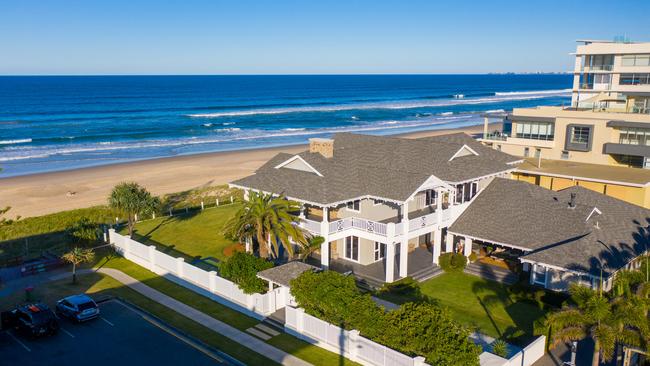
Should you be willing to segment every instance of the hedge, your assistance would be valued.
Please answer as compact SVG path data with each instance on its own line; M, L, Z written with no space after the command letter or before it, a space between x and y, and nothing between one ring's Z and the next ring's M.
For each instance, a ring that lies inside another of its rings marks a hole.
M346 329L357 329L365 337L410 356L423 356L430 365L479 365L480 348L468 339L471 331L452 320L446 309L430 303L405 303L396 310L387 312L380 306L374 302L369 294L361 292L356 286L354 278L331 271L322 272L305 272L291 282L291 292L298 304L309 314Z

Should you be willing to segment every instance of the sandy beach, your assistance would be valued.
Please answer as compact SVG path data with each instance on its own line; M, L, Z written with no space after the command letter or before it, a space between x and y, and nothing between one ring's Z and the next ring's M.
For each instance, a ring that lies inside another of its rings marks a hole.
M157 159L73 170L5 178L0 179L0 206L12 206L9 217L19 216L24 217L37 216L60 211L104 204L113 186L122 181L136 181L157 195L177 192L205 186L224 184L252 173L273 155L279 152L297 153L304 150L306 145L295 145L275 148L248 150L232 152L219 152ZM470 134L482 133L483 125L449 130L432 130L403 135L404 137L415 138L461 131ZM490 126L491 131L497 126Z

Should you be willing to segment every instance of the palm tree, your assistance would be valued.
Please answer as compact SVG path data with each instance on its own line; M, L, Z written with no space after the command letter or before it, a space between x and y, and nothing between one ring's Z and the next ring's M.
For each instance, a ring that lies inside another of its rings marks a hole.
M565 342L580 340L587 337L593 338L594 346L594 353L592 359L592 366L599 366L601 353L604 360L610 360L618 342L633 345L638 345L642 330L638 329L639 309L631 308L618 301L610 300L591 289L577 285L571 287L570 292L575 305L569 306L550 314L546 320L546 324L550 330L550 339L552 347Z
M143 187L134 182L126 182L116 185L113 189L108 200L109 207L121 214L127 217L127 223L129 236L133 236L134 227L137 215L149 214L155 211L159 204L159 200L155 197Z
M301 250L299 254L302 261L305 262L311 254L320 249L322 244L326 240L320 236L313 236L308 238L305 244L301 248Z
M227 236L245 243L254 238L259 243L259 256L265 258L271 256L275 258L278 256L279 246L283 246L291 258L293 255L293 249L290 243L292 240L300 245L304 245L305 239L303 232L298 226L299 219L294 213L300 211L300 204L294 201L287 200L284 196L277 196L249 191L249 198L231 220L226 223L225 232Z
M76 283L76 267L83 263L91 262L94 258L94 253L91 249L87 249L76 247L69 252L62 255L61 258L64 261L72 264L72 283Z

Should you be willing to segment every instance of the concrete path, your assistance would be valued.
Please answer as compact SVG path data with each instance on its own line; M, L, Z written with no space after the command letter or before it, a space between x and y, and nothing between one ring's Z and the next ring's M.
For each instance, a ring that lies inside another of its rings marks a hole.
M71 278L71 272L69 267L65 266L51 271L44 272L34 275L3 281L0 288L0 297L6 296L19 290L22 290L30 286L35 286L39 284L57 279L65 278L67 276ZM86 271L84 270L78 270L78 275Z
M253 336L241 331L206 314L186 304L172 298L148 286L118 270L109 268L102 268L97 271L111 277L146 297L161 304L234 341L278 363L289 366L306 366L311 364L272 346Z

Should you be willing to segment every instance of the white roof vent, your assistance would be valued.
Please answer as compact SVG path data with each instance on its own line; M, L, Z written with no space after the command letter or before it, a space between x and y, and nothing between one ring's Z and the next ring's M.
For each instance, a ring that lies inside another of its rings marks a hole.
M296 155L274 167L279 170L280 168L297 170L312 173L322 177L323 175L310 164L298 155Z
M478 156L479 154L474 150L465 144L448 160L450 161L454 160L454 159L459 157L473 155Z

